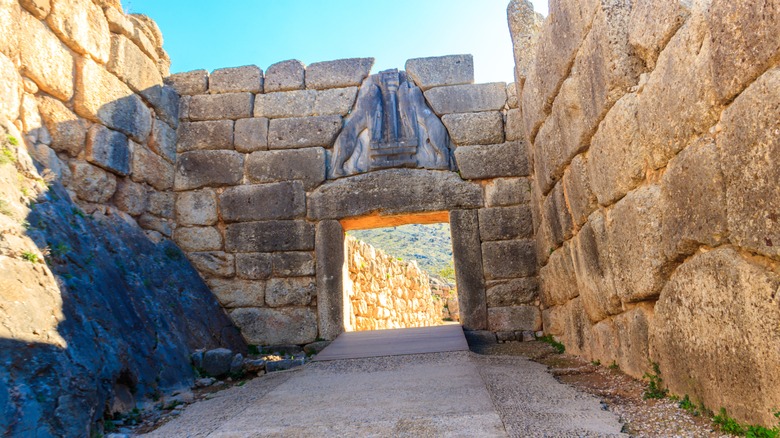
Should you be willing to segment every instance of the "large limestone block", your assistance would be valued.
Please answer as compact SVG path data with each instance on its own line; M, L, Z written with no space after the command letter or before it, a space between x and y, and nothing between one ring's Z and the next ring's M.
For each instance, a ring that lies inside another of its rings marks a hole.
M524 206L509 207L485 208L479 210L479 228L481 240L484 241L507 240L521 238L533 238L533 227L530 207Z
M152 131L149 140L148 145L150 149L171 163L175 163L177 150L177 134L175 130L170 127L167 123L159 119L154 119Z
M268 146L268 129L269 121L265 118L252 118L250 119L240 119L235 122L234 137L233 142L236 151L247 153L262 150L266 150Z
M313 110L317 94L317 90L295 90L297 91L273 92L256 96L254 111L254 117L280 118L301 117L305 117L313 115Z
M529 67L522 97L522 105L526 128L529 138L534 141L539 128L550 111L557 92L568 75L576 54L589 31L599 3L593 0L576 1L570 0L556 0L550 2L549 9L550 13L543 26L536 45L534 61Z
M74 100L74 108L78 114L86 118L103 124L110 128L123 132L139 143L145 143L151 130L152 120L150 111L140 98L118 78L88 58L81 58L77 63L77 87Z
M112 35L111 40L111 56L106 66L108 70L116 75L121 79L132 89L138 93L156 86L163 86L163 81L155 62L143 53L133 42L121 35Z
M780 404L780 338L777 333L780 322L777 291L780 287L780 275L762 263L727 247L698 254L679 267L663 290L656 306L650 334L651 358L659 364L665 383L674 394L685 394L709 407L725 407L730 416L747 423L776 424L776 419L772 414Z
M0 116L7 120L16 120L20 114L19 108L22 97L22 89L21 85L22 81L13 62L7 57L0 52Z
M52 0L51 13L47 18L47 22L64 43L76 52L83 55L87 54L100 63L106 63L109 59L111 51L110 33L108 23L102 9L91 0Z
M158 118L162 120L170 126L174 128L178 127L179 118L180 96L176 93L172 87L165 85L155 85L140 92L141 96L152 106Z
M278 183L254 185L243 185L226 189L219 197L220 212L222 219L226 222L240 222L285 219L291 219L305 215L305 193L302 185L298 180Z
M320 62L311 64L306 68L305 77L305 84L307 89L317 89L338 88L354 86L359 86L368 75L374 62L374 58L353 58L332 61Z
M348 274L345 267L345 256L344 229L337 220L324 220L319 222L316 227L316 253L317 309L319 320L319 337L328 340L333 340L346 329L350 315L348 311L350 299L344 285L345 277L348 281Z
M445 211L462 208L477 208L483 205L482 190L479 185L463 181L454 172L411 169L388 169L339 179L321 186L311 193L308 200L308 217L315 220L332 219L339 219L362 216L374 213L389 216L409 213Z
M534 242L531 240L510 240L506 241L482 242L482 259L484 267L485 278L489 280L506 278L529 277L536 274L536 259Z
M565 306L558 306L542 310L543 330L546 335L552 335L559 339L561 339L564 333L565 321Z
M170 163L144 146L135 144L133 146L133 158L132 177L135 182L145 182L160 191L169 190L173 188L175 176L174 169L174 165Z
M304 76L305 68L304 64L298 60L287 60L272 65L265 71L264 92L268 93L280 91L301 90L305 88Z
M315 276L315 261L312 252L279 252L273 254L271 260L272 260L273 274L278 277L290 277Z
M231 93L208 95L196 95L192 97L189 103L189 110L188 115L190 120L232 120L252 117L252 114L255 96L252 93L243 92L239 93Z
M725 241L728 235L726 213L726 187L720 163L720 157L714 141L710 137L705 137L686 148L676 157L670 161L661 183L661 199L663 215L661 236L666 257L672 260L681 255L689 255L695 252L700 245L717 246Z
M239 278L254 280L260 280L269 279L273 273L273 259L272 254L264 253L240 253L236 255L236 273Z
M273 221L251 222L231 224L226 227L225 236L227 250L237 252L264 252L287 251L309 251L314 249L314 225L304 221L296 220L283 220L281 221Z
M345 87L318 91L316 97L313 109L313 115L317 116L330 115L336 115L347 116L352 109L357 97L358 91L358 87Z
M602 123L597 133L593 136L587 162L588 174L592 190L601 205L611 205L640 184L644 179L646 171L648 150L645 143L640 140L637 127L638 115L637 95L629 93L616 103Z
M499 111L503 109L507 101L506 88L506 83L489 83L485 84L479 84L457 85L433 88L424 92L425 98L433 111L438 115L457 113L467 113L489 111Z
M647 150L650 156L649 162L656 169L661 168L684 147L697 137L709 131L717 122L723 107L718 104L718 84L713 80L712 73L714 67L712 54L713 42L702 13L694 13L674 36L658 58L656 68L649 76L639 96L637 108L639 131L638 143Z
M596 195L592 192L587 165L587 157L584 155L579 155L572 160L570 165L566 170L563 177L563 190L575 225L579 227L583 225L587 220L588 216L598 207Z
M682 25L690 14L690 3L683 0L637 0L634 5L630 16L628 41L650 70L654 69L656 61L660 53L666 46L675 33Z
M500 331L537 331L542 329L542 322L541 313L538 307L532 306L514 306L510 307L502 307L488 308L488 329L493 332Z
M213 227L178 227L174 233L174 240L181 249L188 252L217 251L222 250L222 236L218 229Z
M20 40L19 26L20 18L23 12L19 6L19 2L12 0L2 0L0 3L0 53L11 59L15 59L19 54L20 46L19 42ZM24 0L21 4L25 4ZM29 7L25 5L25 8Z
M613 270L614 282L618 295L624 303L628 303L656 299L673 267L663 252L661 193L660 187L656 185L649 185L631 192L608 213L608 224L607 231L609 243L609 254Z
M530 182L525 178L497 178L488 182L485 186L485 203L486 207L492 207L509 206L523 204L527 204L531 202L531 189Z
M486 286L486 301L489 308L497 307L516 306L526 304L533 304L538 299L539 281L535 278L518 278L520 279L498 280L488 282Z
M104 204L113 196L117 185L116 176L88 163L80 161L71 162L72 182L71 186L79 198L85 201Z
M619 342L614 322L610 318L599 322L591 327L590 332L590 350L588 359L592 360L596 360L603 364L608 364L617 363L619 352Z
M780 110L780 69L776 68L767 72L739 96L723 114L720 125L723 129L717 139L717 143L727 188L728 227L731 241L741 247L780 260L780 187L777 183L780 179L780 120L777 115Z
M207 70L193 70L193 71L178 73L172 75L165 78L165 83L173 88L179 95L188 96L202 94L206 94L208 90L208 82L209 78Z
M485 286L481 245L480 246L478 213L474 210L451 210L450 215L450 222L456 279L458 287L458 300L460 312L460 320L464 328L474 330L484 330L488 328L488 321Z
M407 60L405 66L406 73L409 75L418 87L425 91L431 88L450 85L472 84L474 81L474 72L473 57L469 54L463 55L452 55L436 57L418 58Z
M487 179L499 177L508 177L527 176L529 172L528 159L522 142L509 142L504 144L492 145L460 146L453 152L461 175L464 179Z
M735 2L724 0L713 0L706 16L712 40L712 73L714 83L718 85L716 89L721 101L729 101L768 68L776 64L780 54L780 1L772 0L756 3Z
M513 141L526 140L526 138L522 116L522 111L519 109L511 109L506 112L505 132L507 141ZM508 86L508 90L512 87Z
M117 189L113 197L113 202L119 209L132 216L138 216L145 212L149 203L149 197L145 186L134 182L128 178L122 178L117 181Z
M270 149L289 149L319 146L324 147L331 147L342 127L342 121L341 116L336 115L312 117L276 119L270 120L269 127L268 140Z
M267 285L265 298L268 306L272 307L295 306L304 306L309 305L312 300L317 294L317 289L314 277L303 277L299 278L274 278L268 281Z
M655 303L641 303L633 309L616 316L614 322L619 349L616 361L620 367L621 371L638 379L642 378L645 373L651 372L650 366L649 339L650 329L653 323Z
M591 357L591 347L593 344L592 325L588 318L584 305L582 297L577 297L562 307L562 315L564 329L561 341L564 343L567 353L587 357Z
M221 305L226 308L257 307L263 307L265 302L264 298L265 294L265 281L251 281L236 279L210 279L207 283Z
M305 190L310 190L320 185L325 179L326 166L325 159L325 150L321 148L308 148L304 149L254 152L247 159L246 171L247 177L253 183L264 183L294 180L301 181Z
M230 278L235 276L235 256L221 251L209 251L207 252L195 252L187 253L187 257L199 273L206 278L218 277L225 278Z
M522 86L534 57L534 50L544 19L542 15L534 11L533 4L527 0L511 0L507 8L507 15L510 33L512 40L515 63L515 77L518 85ZM510 108L517 108L517 106L510 106ZM513 83L511 88L515 88Z
M69 110L63 103L58 100L45 96L39 96L37 99L37 106L43 120L52 138L51 147L60 152L65 152L72 156L77 156L82 150L85 144L88 127L88 123Z
M504 143L504 128L503 115L498 111L493 111L489 112L454 114L449 114L442 117L442 121L446 127L453 142L457 145L483 145L500 143Z
M33 80L42 90L59 99L66 101L70 100L74 92L74 59L72 54L64 44L39 20L26 13L21 13L18 27L20 36L25 43L20 46L21 62L21 73Z
M170 238L173 233L174 224L173 221L155 216L151 214L145 213L136 218L138 224L142 229L154 231L166 237ZM212 260L210 257L206 259L197 259L204 262ZM205 271L201 271L199 266L198 270L205 275ZM206 265L208 270L213 265Z
M539 226L549 235L551 248L557 248L565 241L571 238L574 232L573 220L566 201L562 184L557 184L552 192L547 197L544 201L541 212L542 216L542 224Z
M148 211L152 214L173 220L175 213L176 194L171 192L159 192L153 191L149 194Z
M104 169L122 176L128 175L131 170L131 152L128 138L120 132L113 131L98 124L96 124L88 131L86 145L86 160Z
M213 121L189 122L181 123L177 132L178 134L177 151L180 153L196 150L204 150L233 149L234 135L234 122L230 120L215 120Z
M211 94L234 93L244 92L259 93L263 93L263 72L259 67L252 65L247 66L217 69L213 71L209 77L209 91Z
M621 300L616 289L609 251L610 251L606 228L605 217L597 210L590 216L588 221L581 229L571 242L570 246L580 303L591 322L595 323L622 311Z
M572 248L574 244L566 243L560 248L552 253L549 257L548 263L539 270L539 276L541 293L540 295L543 307L550 307L564 304L570 300L579 296L579 292L572 255Z
M206 226L216 224L218 218L217 207L217 196L213 189L203 189L198 191L182 192L177 194L175 204L176 216L178 224L184 226Z
M240 330L247 343L255 345L266 345L305 344L313 342L317 337L317 316L313 308L288 308L278 309L256 308L240 308L230 312L230 317Z
M207 186L214 187L238 185L243 178L244 156L233 151L193 151L181 154L177 162L174 187L177 191L194 189Z

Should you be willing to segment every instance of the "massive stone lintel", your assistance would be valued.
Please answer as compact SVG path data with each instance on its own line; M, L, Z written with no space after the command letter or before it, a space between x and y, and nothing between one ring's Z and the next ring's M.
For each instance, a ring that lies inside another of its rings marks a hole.
M336 140L328 174L330 179L353 175L373 170L402 167L437 169L454 169L448 132L441 121L426 104L422 91L404 73L397 70L388 70L367 78L361 86L355 108L345 121L344 129Z

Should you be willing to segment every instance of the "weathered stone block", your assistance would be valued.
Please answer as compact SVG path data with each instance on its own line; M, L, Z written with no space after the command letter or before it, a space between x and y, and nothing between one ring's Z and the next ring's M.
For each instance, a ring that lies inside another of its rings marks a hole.
M488 281L486 289L486 300L488 308L499 307L514 306L526 304L532 304L539 299L539 281L535 278L522 278L518 279Z
M21 63L21 73L33 80L42 90L59 99L66 101L70 100L74 92L74 59L67 47L39 20L26 13L19 13L20 21L17 26L10 27L7 29L17 28L21 39L25 43L20 45Z
M541 302L544 307L549 307L566 304L569 300L576 298L579 294L573 261L572 260L572 246L567 243L557 250L550 254L548 262L539 272L539 277L541 288Z
M545 228L551 240L552 247L557 248L565 241L569 239L573 236L573 224L572 217L568 209L567 203L565 198L562 184L557 184L544 201L542 208L542 222L539 228Z
M301 90L305 88L304 76L305 68L304 64L298 60L287 60L272 65L265 71L264 92L268 93L280 91Z
M237 93L243 92L256 93L263 93L263 72L258 66L250 65L241 67L225 68L214 70L209 77L209 82L208 86L210 94Z
M509 206L523 204L527 204L531 202L531 185L527 178L497 178L488 182L485 186L485 203L486 207L492 207Z
M317 336L317 316L313 308L293 308L277 309L255 308L242 308L231 311L229 315L241 331L248 344L261 345L306 344L314 341Z
M483 84L457 85L433 88L424 93L426 100L436 114L440 116L444 114L492 111L499 111L503 109L506 103L506 83L489 83Z
M132 182L130 179L124 178L117 181L117 187L113 197L114 204L121 210L132 216L137 216L145 212L147 208L149 198L145 186Z
M170 238L173 233L173 228L175 224L171 221L167 219L158 217L147 213L145 213L136 218L138 225L145 230L150 230Z
M542 311L543 327L544 333L547 335L552 335L559 339L563 335L565 323L564 321L565 317L564 306L557 306L555 307L546 309Z
M226 189L220 196L219 200L222 219L226 222L240 222L285 219L291 219L303 216L306 210L305 205L305 194L301 182L289 182L255 185L243 185Z
M137 92L149 89L156 86L162 86L163 82L162 78L155 62L146 55L131 41L123 36L115 34L111 36L111 55L106 67L110 72L115 74L122 80L132 89Z
M80 54L88 54L94 59L101 63L106 63L109 58L111 45L109 28L108 23L102 9L90 0L53 0L51 13L47 18L47 22L51 27L71 49Z
M670 161L661 183L661 207L663 214L661 237L663 241L664 253L670 259L675 259L680 255L693 254L702 244L714 247L725 241L728 234L726 212L726 186L720 166L720 158L716 145L712 139L705 137L685 149L676 157Z
M193 151L181 154L177 162L174 188L178 191L195 189L206 186L219 187L239 184L243 176L243 166L244 156L234 151Z
M761 263L747 258L731 248L725 247L698 254L679 267L664 288L656 307L650 335L650 351L652 360L658 362L668 388L675 394L695 394L704 405L724 407L731 416L750 423L774 424L776 420L768 406L780 406L780 388L774 384L780 376L776 365L780 359L780 339L776 335L780 320L777 302L777 292L780 287L780 276Z
M174 218L175 212L175 204L176 194L169 192L161 192L153 191L149 194L148 211L155 215L170 219Z
M262 150L267 150L268 144L268 129L269 121L265 118L250 118L248 119L240 119L235 122L233 141L234 146L236 151L247 153Z
M780 179L780 167L778 163L780 155L780 122L777 115L780 104L780 69L776 68L767 72L739 96L723 114L720 125L723 129L717 139L717 143L727 188L728 229L731 241L741 247L780 260L780 187L777 183Z
M486 179L498 177L506 177L527 176L529 172L528 160L522 142L510 142L498 145L459 146L454 153L462 178L467 179Z
M189 103L189 120L218 120L247 118L252 117L254 98L253 93L232 93L209 95L196 95L192 97Z
M451 85L472 84L474 81L474 74L473 57L469 54L464 55L453 55L436 57L420 58L410 59L406 61L405 68L406 72L423 91L435 87Z
M177 73L165 78L165 83L170 86L179 94L183 96L188 95L206 94L208 90L208 81L209 79L207 70L194 70L187 72Z
M154 119L152 132L148 144L150 149L171 163L175 163L176 159L177 145L177 133L166 123L158 119Z
M317 91L312 114L316 116L331 115L347 116L355 103L358 92L358 87L348 87L346 88L339 88Z
M332 61L313 63L306 68L305 79L306 88L311 89L316 89L339 88L353 86L359 86L368 75L374 62L374 58L353 58Z
M60 152L65 152L72 156L77 156L82 150L86 142L86 138L88 127L88 122L80 118L58 100L45 96L41 96L36 98L38 104L37 106L41 116L52 138L51 147Z
M515 82L507 84L506 90L507 94L507 107L510 109L518 109L519 105L517 93L517 86ZM522 116L522 112L517 112L518 117L519 119L519 123L523 123ZM509 123L509 121L506 122Z
M218 229L211 227L197 227L193 228L179 227L175 230L174 239L177 244L183 250L189 252L218 251L222 249L222 236Z
M314 226L308 222L300 221L284 220L286 221L272 221L237 223L228 225L225 233L226 247L228 251L239 252L264 252L287 251L309 251L314 249Z
M22 85L22 80L13 62L4 54L0 53L0 81L2 81L2 86L0 86L0 115L8 120L15 120L20 116L19 105L23 92Z
M482 258L486 279L491 280L496 279L526 277L534 276L536 273L536 259L534 242L531 240L507 240L509 241L482 242Z
M222 306L229 309L233 308L250 307L263 307L265 304L264 296L266 283L263 281L251 281L235 279L210 279L207 282L212 291Z
M583 225L592 211L598 207L596 196L592 193L589 175L587 167L587 158L583 155L579 155L572 160L572 162L563 175L563 188L573 221L578 227Z
M462 208L477 208L482 206L482 191L479 185L461 180L454 172L410 169L389 169L340 179L321 186L308 196L308 218L317 220L356 217L374 213L382 215L395 215L418 212L444 211ZM402 197L397 193L405 193Z
M491 331L511 331L520 330L537 331L542 329L542 320L540 310L534 306L514 306L510 307L502 307L488 308L488 329Z
M314 277L302 277L300 278L283 278L285 279L274 278L268 281L266 292L266 303L271 307L294 306L307 306L317 294L316 283Z
M504 129L503 116L499 110L479 113L448 114L442 117L442 121L446 127L453 142L457 145L483 145L500 143L504 143Z
M479 210L479 228L481 240L484 241L507 240L521 238L532 238L534 232L530 207L524 206L485 208Z
M321 148L305 148L307 149L254 152L247 159L246 173L249 180L255 183L264 183L291 180L298 180L302 182L305 190L309 190L318 186L325 180L326 165L325 160L325 151Z
M685 21L690 14L690 5L681 0L640 0L635 3L632 9L630 19L628 41L639 56L643 59L649 70L653 70L659 54L666 46L674 34Z
M179 118L180 96L175 92L173 88L166 85L155 85L140 92L141 96L152 106L158 118L163 121L174 129L178 127Z
M264 253L240 253L236 255L236 263L237 277L242 278L256 280L267 279L271 277L273 270L272 262L273 262L272 254Z
M505 134L507 141L522 141L526 140L524 123L522 117L522 111L519 109L511 109L506 112Z
M235 276L235 256L221 251L212 251L210 252L195 252L187 253L187 257L200 274L206 277L220 277L229 278Z
M280 118L301 117L305 117L313 115L313 110L317 95L317 91L313 90L297 90L299 91L276 92L264 94L256 96L254 111L254 117Z
M344 232L342 225L337 220L324 220L317 223L316 231L316 254L317 306L320 337L329 340L334 339L346 329L350 316L346 310L351 301L344 287L344 278L349 276L346 274Z
M73 177L71 186L79 198L85 201L103 204L107 202L115 192L117 183L114 175L88 163L79 161L75 161L71 163L72 178Z
M459 292L458 297L460 320L465 328L473 330L483 330L488 328L488 319L482 255L479 236L478 213L474 210L450 210L450 225L454 259L454 264Z
M279 252L272 255L273 272L275 276L282 277L290 277L315 276L315 262L312 252Z
M648 360L650 356L649 347L649 334L653 321L655 303L640 303L633 309L616 316L614 320L616 331L616 336L619 346L617 362L623 372L637 378L642 378L645 373L652 371Z
M161 157L147 149L146 147L133 144L133 160L132 177L135 182L145 182L149 184L157 190L169 190L173 187L174 181L174 166Z
M216 224L218 218L217 209L217 196L213 189L203 189L198 191L182 192L177 194L175 207L176 209L176 217L179 225L186 226L206 226Z
M134 94L125 84L116 77L88 58L81 58L77 63L77 86L74 101L74 108L78 114L88 119L102 123L108 127L124 133L139 143L145 143L150 132L152 123L151 112L138 95Z
M189 122L181 123L178 130L178 136L177 149L178 153L201 150L233 149L234 135L234 122L230 120L217 120L213 121Z
M128 138L121 133L109 129L96 123L88 132L86 146L86 160L107 170L122 176L126 176L130 173L131 157L131 152L129 146Z
M288 149L310 147L314 146L331 147L342 127L342 118L336 114L331 116L325 116L298 118L276 119L270 121L268 139L270 149Z

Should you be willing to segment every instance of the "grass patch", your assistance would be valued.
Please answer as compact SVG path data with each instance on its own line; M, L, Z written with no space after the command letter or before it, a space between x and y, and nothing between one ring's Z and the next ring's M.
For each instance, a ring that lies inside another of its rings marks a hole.
M2 214L11 217L13 213L8 202L2 199L0 199L0 214Z
M548 344L552 346L558 354L563 354L565 351L565 346L561 343L555 340L552 335L546 335L537 339L540 341Z
M23 259L32 263L36 263L40 260L39 259L38 255L32 252L26 251L24 252L23 252L21 256L22 258Z
M725 408L721 408L719 413L713 417L713 422L718 425L723 432L738 436L744 436L750 438L778 438L780 435L780 424L772 428L768 428L763 426L751 425L744 425L729 416ZM773 415L780 420L780 410Z
M651 362L651 366L654 372L644 374L643 378L649 381L648 387L643 394L643 399L662 399L668 397L668 389L663 387L663 381L658 363Z
M16 156L12 150L6 147L0 147L0 165L4 165L14 163L16 162Z

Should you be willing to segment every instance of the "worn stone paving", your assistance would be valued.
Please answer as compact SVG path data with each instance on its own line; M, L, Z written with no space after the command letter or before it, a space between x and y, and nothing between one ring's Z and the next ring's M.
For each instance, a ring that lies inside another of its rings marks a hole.
M248 437L347 436L464 436L498 437L513 436L620 436L621 424L613 413L603 410L598 399L557 382L543 366L520 357L501 357L479 356L470 352L452 352L310 363L296 370L268 375L218 394L215 398L189 405L179 417L146 436L151 437Z

